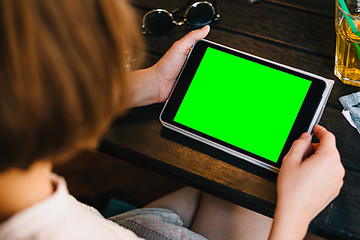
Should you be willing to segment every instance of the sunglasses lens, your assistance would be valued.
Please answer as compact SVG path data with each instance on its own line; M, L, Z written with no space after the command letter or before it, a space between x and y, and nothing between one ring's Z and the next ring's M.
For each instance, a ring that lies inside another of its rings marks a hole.
M144 19L144 30L148 33L153 34L157 34L165 32L171 29L174 25L173 20L170 14L166 11L159 9L161 10L155 10L147 14Z
M213 21L214 17L215 14L214 9L209 3L203 2L198 2L200 3L196 3L190 7L187 11L186 18L186 22L191 25L197 27L209 24Z

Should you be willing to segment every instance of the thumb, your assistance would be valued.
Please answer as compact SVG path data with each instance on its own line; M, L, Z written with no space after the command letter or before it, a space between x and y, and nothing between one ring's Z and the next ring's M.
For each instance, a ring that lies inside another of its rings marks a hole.
M300 164L304 158L308 156L312 148L311 142L312 138L310 133L306 132L304 132L299 139L295 141L287 154L284 158L283 162L287 164L288 163Z
M192 31L186 35L181 39L177 41L174 45L174 49L177 52L183 52L187 53L190 48L195 44L195 42L206 37L208 34L210 30L210 26L208 24L200 29Z

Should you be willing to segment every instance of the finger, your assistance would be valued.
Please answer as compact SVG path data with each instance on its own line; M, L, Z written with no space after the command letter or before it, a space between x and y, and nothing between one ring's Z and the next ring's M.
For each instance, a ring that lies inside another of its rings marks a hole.
M307 132L304 132L299 139L295 141L287 154L284 158L284 163L289 163L300 164L304 158L308 156L312 150L311 139L312 141L311 134Z
M327 150L332 149L336 148L336 140L334 135L323 127L319 125L315 125L313 129L313 131L315 135L319 140L319 144L316 150L317 151L329 151Z
M207 25L202 28L197 30L192 31L179 40L177 42L174 46L175 50L179 52L187 53L187 52L195 43L197 41L206 37L208 34L210 30L210 26L208 25Z
M313 151L314 153L316 151L319 145L319 143L312 143Z
M304 159L308 157L314 153L315 151L314 146L311 142L311 144L309 144L309 146L304 153L304 155L303 159Z

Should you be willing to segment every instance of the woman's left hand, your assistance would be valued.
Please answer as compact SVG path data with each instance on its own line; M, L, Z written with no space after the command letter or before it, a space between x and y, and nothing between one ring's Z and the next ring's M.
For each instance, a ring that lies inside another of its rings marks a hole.
M133 103L131 107L138 106L142 106L160 102L164 102L168 98L182 67L192 46L199 40L206 37L210 30L210 26L204 26L202 29L192 31L182 38L173 44L171 48L166 53L155 65L147 69L140 70L130 73L130 77L132 86L133 98Z
M192 31L182 38L173 44L171 48L167 52L153 67L153 68L157 82L158 90L157 98L157 102L164 102L168 98L173 87L176 79L184 63L191 48L195 43L197 41L206 37L210 30L210 27L207 25L200 29Z

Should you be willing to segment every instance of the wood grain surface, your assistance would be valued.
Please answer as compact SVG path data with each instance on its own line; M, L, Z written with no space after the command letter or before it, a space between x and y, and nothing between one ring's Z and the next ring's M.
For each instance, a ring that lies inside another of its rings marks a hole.
M334 14L334 1L325 0L266 0L257 4L251 4L246 0L218 0L220 21L212 25L212 29L207 39L262 57L335 80L335 85L320 123L334 133L337 138L337 145L346 169L346 174L344 186L339 196L312 222L310 231L330 239L360 239L360 192L359 188L360 178L360 137L357 131L349 125L341 113L342 107L338 100L340 96L359 91L356 87L345 85L333 75L335 43ZM158 118L163 104L156 104L151 106L133 109L125 116L117 118L105 135L98 150L118 158L125 159L133 163L158 172L179 181L266 215L272 216L276 201L276 175L198 142L165 129L161 125ZM163 35L145 35L147 60L144 66L150 66L158 60L174 42L192 29L185 25L176 27ZM139 31L141 31L141 18L146 12L155 8L175 9L185 2L180 0L132 0L132 5L139 15Z

